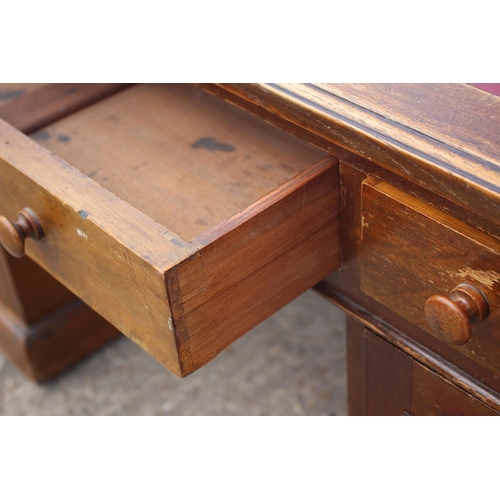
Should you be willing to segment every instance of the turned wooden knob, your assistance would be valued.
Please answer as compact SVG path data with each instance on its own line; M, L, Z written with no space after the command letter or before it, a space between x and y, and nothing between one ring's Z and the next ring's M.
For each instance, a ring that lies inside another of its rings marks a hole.
M426 302L424 309L426 319L433 332L442 340L449 344L456 345L466 344L471 336L471 323L478 323L485 319L489 313L489 307L485 298L481 292L473 286L469 284L460 284L450 292L449 297L438 295L431 296Z
M19 212L18 221L12 222L4 216L0 216L0 242L7 252L14 256L19 258L24 256L25 252L25 239L29 237L35 240L43 238L44 234L42 226L36 214L29 208L25 208Z

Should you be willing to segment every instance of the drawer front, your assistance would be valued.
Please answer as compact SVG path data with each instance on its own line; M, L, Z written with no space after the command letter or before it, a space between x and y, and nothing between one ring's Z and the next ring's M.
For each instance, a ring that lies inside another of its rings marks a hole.
M339 264L338 219L339 199L338 160L329 157L311 166L226 220L207 229L190 241L186 241L152 218L106 189L86 175L4 122L0 121L0 214L15 222L21 210L27 207L38 217L43 228L43 237L37 241L26 238L26 254L120 330L176 374L184 376L204 365L232 342L337 268ZM262 165L265 180L272 165ZM60 134L62 144L66 145L68 139ZM191 146L194 152L200 151L196 143ZM145 148L146 138L137 148ZM231 149L222 144L224 153Z
M463 344L451 346L495 374L500 374L499 358L500 354L500 244L494 239L441 212L384 182L369 177L364 183L362 189L362 241L360 257L362 291L431 335L438 336L428 322L432 320L428 299L439 296L438 301L444 303L443 310L439 309L437 319L446 323L449 313L452 320L456 320L454 302L449 297L450 292L461 284L472 285L487 302L489 313L480 323L473 316L470 322L471 338ZM461 324L454 325L450 331L461 332Z
M194 250L171 233L58 158L6 123L0 121L0 214L12 221L16 221L19 211L28 206L36 215L43 227L44 237L37 242L28 237L25 242L26 254L121 331L126 334L154 356L163 358L164 364L174 368L178 363L174 334L166 326L170 317L164 281L164 270L193 254Z

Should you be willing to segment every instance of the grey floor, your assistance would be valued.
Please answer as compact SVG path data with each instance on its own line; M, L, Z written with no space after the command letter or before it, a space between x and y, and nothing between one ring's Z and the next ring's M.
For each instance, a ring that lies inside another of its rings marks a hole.
M38 386L26 380L4 356L0 353L0 415L345 415L347 411L346 393L345 330L345 314L313 292L308 291L229 347L212 362L185 379L177 378L125 337L120 338L85 360L54 381Z

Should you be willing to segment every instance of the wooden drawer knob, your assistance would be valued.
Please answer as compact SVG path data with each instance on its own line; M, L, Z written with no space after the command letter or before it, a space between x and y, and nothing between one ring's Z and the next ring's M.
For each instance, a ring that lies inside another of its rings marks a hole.
M25 252L25 239L29 237L35 240L43 238L44 234L42 226L36 214L29 208L25 208L19 212L18 221L12 222L4 216L0 216L0 242L7 252L14 256L19 258L24 256Z
M481 292L473 286L469 284L460 284L450 292L449 297L437 295L432 296L426 301L424 310L426 319L433 332L442 340L449 344L456 345L466 344L471 336L471 323L478 323L485 319L489 313L489 307L485 298Z

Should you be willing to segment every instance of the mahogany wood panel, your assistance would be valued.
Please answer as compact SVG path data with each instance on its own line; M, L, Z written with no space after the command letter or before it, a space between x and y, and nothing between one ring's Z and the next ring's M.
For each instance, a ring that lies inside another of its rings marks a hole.
M410 405L412 378L412 359L401 351L374 334L368 334L366 344L366 371L367 415L378 415L391 416L402 415L408 412Z
M359 261L358 256L361 237L361 214L360 203L361 184L366 177L365 173L349 166L341 162L339 170L341 191L340 227L341 247L341 261L342 271L347 273L355 277L359 277Z
M421 416L491 416L500 414L494 410L427 367L416 361L410 356L351 318L349 318L347 325L347 342L349 415L389 416L406 415Z
M4 88L0 87L0 119L5 120L20 131L28 134L38 129L123 89L127 88L130 84L15 84L14 86L8 85ZM11 98L2 102L2 95Z
M482 94L468 85L452 84L333 84L314 84L317 89L327 93L331 92L338 96L371 112L381 114L386 120L434 138L445 146L456 149L473 157L481 158L486 162L493 160L500 161L500 151L497 146L498 116L494 113L499 109L500 101L499 96Z
M33 134L33 139L154 220L188 241L235 214L326 156L324 152L190 85L152 84L134 86Z
M410 409L410 404L412 380L412 358L361 325L356 325L355 319L349 319L347 325L347 346L349 415L383 416L395 416L407 414Z
M324 148L334 155L336 145L376 163L386 171L395 173L490 220L500 220L500 167L498 143L495 138L498 133L498 117L500 113L500 98L483 92L468 85L455 84L449 85L370 85L367 92L360 92L359 87L347 84L331 86L304 84L222 84L217 86L225 91L225 98L245 107L245 101L252 111L272 121L278 120L299 136L312 136L332 146Z
M244 109L249 111L263 119L309 142L336 157L343 163L350 165L359 171L379 177L433 206L463 221L472 226L500 239L500 218L492 217L490 211L484 211L481 216L461 204L462 197L458 194L456 198L451 197L445 198L436 191L426 189L415 183L413 177L409 175L404 178L398 174L397 170L392 171L387 169L384 162L375 163L368 160L373 156L367 155L362 147L357 154L343 147L318 135L298 124L287 120L288 113L279 114L271 108L266 108L245 98L217 85L211 84L198 84L198 86ZM385 155L391 156L392 149L384 150ZM349 197L349 189L343 192Z
M340 165L340 181L342 192L351 193L342 197L340 220L340 231L342 244L341 255L341 270L333 273L314 288L324 296L409 355L424 363L432 360L433 369L440 374L487 404L500 410L500 376L458 350L453 348L399 315L392 310L363 293L360 288L359 263L359 255L361 247L361 186L368 173L375 173L374 165L350 153ZM430 194L421 190L415 191L415 186L402 182L397 185L419 198L428 200ZM392 183L398 180L394 175L386 174ZM432 196L431 201L438 203Z
M359 282L344 272L338 271L316 285L315 290L350 315L383 338L413 358L424 364L431 366L433 370L474 396L486 404L500 411L500 402L499 379L498 375L434 337L425 332L384 306L362 293L359 289Z
M500 373L497 361L500 354L500 245L498 241L442 213L386 183L371 178L363 183L362 204L362 241L360 257L362 291L427 332L434 334L424 316L424 305L432 295L448 295L459 283L469 283L478 289L485 297L489 305L490 314L483 322L472 325L472 336L466 344L453 347L496 374Z
M349 416L362 416L366 415L366 405L367 401L366 386L366 377L367 333L363 324L349 315L346 318L346 347L347 369L348 410Z
M497 416L500 414L490 408L469 394L421 364L417 362L413 361L412 368L412 380L410 414L418 416Z

